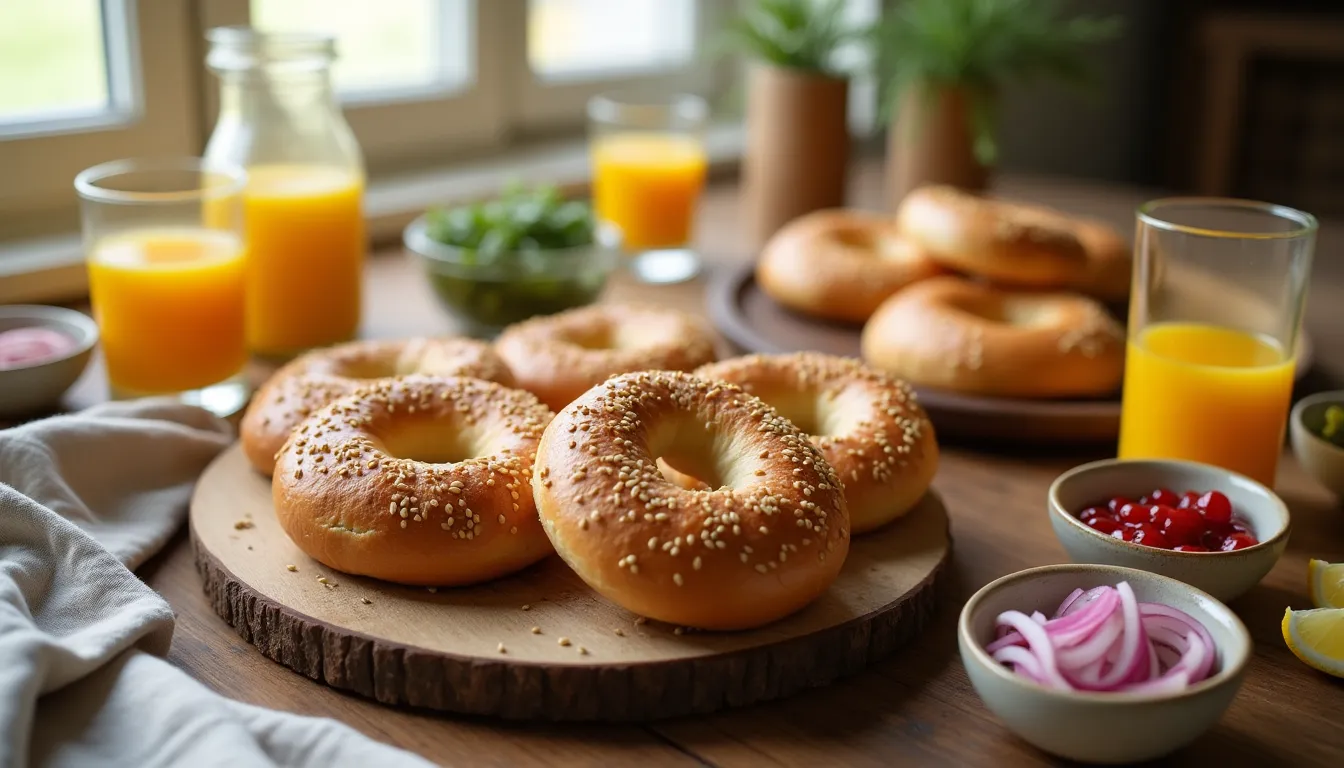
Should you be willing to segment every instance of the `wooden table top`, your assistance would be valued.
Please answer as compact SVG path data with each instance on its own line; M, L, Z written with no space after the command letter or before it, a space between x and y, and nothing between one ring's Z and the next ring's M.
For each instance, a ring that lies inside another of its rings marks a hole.
M961 605L974 590L1000 576L1025 568L1069 560L1051 532L1045 511L1045 491L1056 474L1099 453L990 451L944 442L943 460L935 485L952 517L953 559L935 621L903 651L846 681L770 704L704 717L634 726L524 724L445 716L394 709L329 689L269 661L227 627L206 602L184 535L141 570L141 577L167 597L178 617L170 660L224 695L258 705L336 718L381 741L404 747L438 763L454 765L805 765L1029 765L1055 762L1007 731L979 702L956 653L955 624ZM1278 627L1285 607L1310 608L1305 569L1309 557L1344 562L1344 510L1288 456L1281 466L1277 488L1293 512L1294 531L1283 559L1259 586L1232 604L1255 638L1255 652L1242 691L1216 728L1170 759L1184 764L1339 765L1344 758L1344 682L1313 672L1289 653ZM384 252L369 262L365 336L388 337L456 331L400 250ZM1344 324L1333 320L1344 299L1344 228L1344 222L1322 227L1306 321L1316 347L1316 371L1302 386L1316 390L1344 379ZM1132 209L1150 192L1044 179L1004 179L1000 191L1132 226ZM711 268L749 257L737 225L736 187L724 185L711 189L704 200L698 240ZM677 286L639 286L620 274L609 287L605 299L657 303L703 312L704 279ZM864 208L881 204L881 166L869 162L855 169L851 199ZM96 367L72 393L68 405L80 406L106 396Z

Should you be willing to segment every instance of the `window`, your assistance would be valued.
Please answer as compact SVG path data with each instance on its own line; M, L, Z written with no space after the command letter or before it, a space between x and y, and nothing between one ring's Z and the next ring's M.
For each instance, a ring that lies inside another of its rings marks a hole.
M189 4L174 0L43 0L39 2L0 2L0 170L0 239L15 239L60 230L72 232L76 224L72 177L84 168L117 157L199 152L200 142L191 69L196 64L193 40L183 32L192 27Z
M696 3L692 0L630 0L617 4L596 0L529 0L528 61L531 71L544 82L587 77L608 77L613 73L637 73L685 66L696 53Z
M471 10L467 0L250 0L251 22L258 29L278 31L323 29L336 37L339 58L333 72L335 84L344 103L357 103L362 100L385 100L459 91L472 81Z

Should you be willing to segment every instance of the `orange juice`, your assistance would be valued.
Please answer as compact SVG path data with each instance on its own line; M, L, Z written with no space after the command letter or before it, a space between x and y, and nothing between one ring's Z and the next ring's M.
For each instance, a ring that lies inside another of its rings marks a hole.
M250 167L244 201L247 236L247 337L250 348L261 355L284 357L306 349L350 339L355 335L360 317L362 267L366 245L361 206L363 178L348 170L325 166L265 165Z
M1208 463L1236 471L1272 487L1282 445L1294 378L1294 361L1275 341L1243 332L1201 324L1163 323L1147 327L1128 344L1119 449L1120 458L1178 458Z
M88 261L91 302L100 333L109 379L114 389L141 394L182 392L220 383L240 372L247 358L244 330L244 251L241 241L232 233L211 229L165 228L123 232L95 242Z
M629 133L604 136L594 140L592 151L595 212L599 220L613 224L621 230L624 247L630 251L684 246L690 240L696 204L705 180L707 164L705 152L697 141L689 136Z

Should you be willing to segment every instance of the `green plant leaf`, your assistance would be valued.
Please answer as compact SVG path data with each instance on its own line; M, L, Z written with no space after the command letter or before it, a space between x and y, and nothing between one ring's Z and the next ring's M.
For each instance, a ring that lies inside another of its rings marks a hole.
M740 53L772 65L840 76L835 54L846 44L863 39L867 31L850 25L844 20L845 0L753 0L737 15L726 23L723 35L716 47L722 51Z
M869 42L877 48L875 60L882 97L878 112L887 121L893 120L902 97L910 87L959 88L971 95L969 118L977 158L989 165L998 154L995 136L997 121L995 97L1007 83L1049 79L1084 87L1094 80L1085 56L1089 46L1117 37L1123 28L1120 18L1064 17L1060 0L905 0L869 34Z

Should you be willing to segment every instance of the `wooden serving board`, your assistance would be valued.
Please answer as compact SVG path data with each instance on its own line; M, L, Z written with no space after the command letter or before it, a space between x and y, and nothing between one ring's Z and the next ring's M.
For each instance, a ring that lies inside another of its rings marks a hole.
M920 630L935 608L935 587L950 550L947 513L932 492L908 516L877 532L855 539L841 576L825 595L797 614L758 630L727 633L693 632L639 618L596 595L555 556L509 578L469 588L415 589L335 572L307 558L283 533L273 512L269 480L253 473L237 445L218 457L201 477L190 507L190 529L198 570L215 611L266 656L312 679L386 703L517 719L631 721L703 713L777 698L849 675L888 655Z
M1117 440L1121 408L1119 393L1105 399L1041 400L977 397L922 387L916 391L940 435L1043 444L1092 443ZM720 270L711 275L707 293L708 313L721 334L745 352L777 354L808 350L850 357L861 357L861 327L811 318L788 310L769 298L755 281L754 262ZM1311 366L1311 346L1304 333L1300 346L1296 369L1299 379Z

